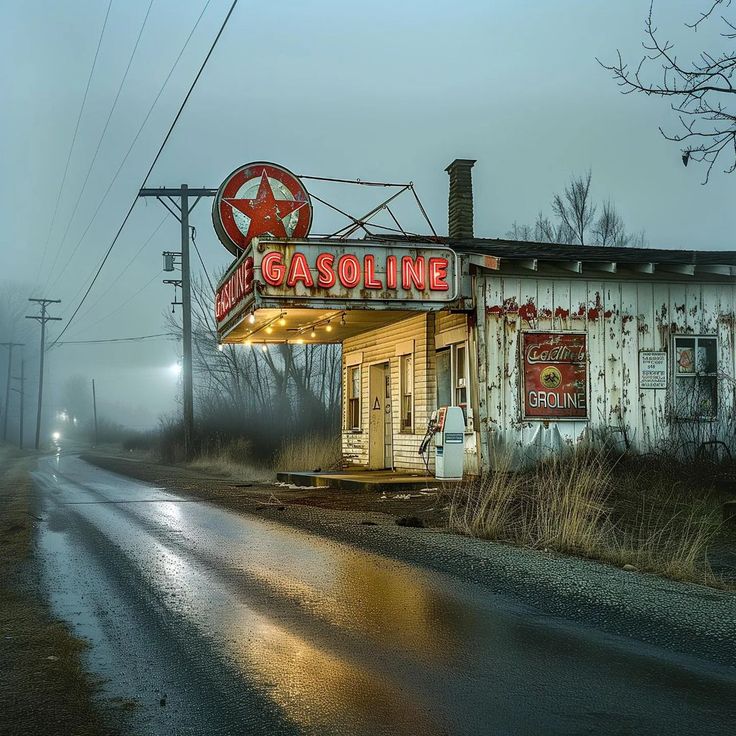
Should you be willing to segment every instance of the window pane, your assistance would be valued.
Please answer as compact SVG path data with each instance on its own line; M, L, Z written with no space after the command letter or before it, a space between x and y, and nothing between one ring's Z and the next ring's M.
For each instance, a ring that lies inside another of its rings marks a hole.
M717 373L717 340L714 338L698 338L696 356L696 371L699 373Z
M695 375L690 376L678 376L675 381L674 412L676 417L685 418L692 418L697 416L696 406L694 398L695 394Z
M436 353L437 400L437 406L448 406L452 404L452 392L450 362L450 349L444 349Z
M413 388L413 365L412 356L408 355L402 357L402 369L403 391L405 393L411 393Z
M696 416L701 417L714 417L717 413L717 380L715 376L697 377L695 385L695 397L697 412Z
M457 387L465 384L466 367L465 354L465 345L458 345L456 349L455 383Z
M695 372L695 338L676 338L675 343L675 349L676 371L679 374L691 374Z

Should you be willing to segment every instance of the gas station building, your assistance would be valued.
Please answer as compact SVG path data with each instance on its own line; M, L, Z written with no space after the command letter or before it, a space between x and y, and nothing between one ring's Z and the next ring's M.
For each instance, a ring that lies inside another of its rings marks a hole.
M472 160L458 159L449 168L449 236L328 239L258 237L251 240L217 287L216 311L219 341L247 345L337 343L342 345L342 448L345 467L422 473L435 468L435 447L424 458L418 453L434 412L441 407L460 407L464 473L475 474L492 467L498 450L512 451L525 461L541 458L600 430L621 447L650 452L688 423L698 422L714 440L725 440L726 417L734 413L736 359L736 252L567 245L475 238L473 230Z

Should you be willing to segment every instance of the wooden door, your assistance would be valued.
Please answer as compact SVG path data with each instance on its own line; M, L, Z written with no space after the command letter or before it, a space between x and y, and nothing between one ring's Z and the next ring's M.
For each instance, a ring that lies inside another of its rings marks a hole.
M385 450L385 435L386 379L388 366L384 363L370 366L369 373L369 469L384 469L386 465Z

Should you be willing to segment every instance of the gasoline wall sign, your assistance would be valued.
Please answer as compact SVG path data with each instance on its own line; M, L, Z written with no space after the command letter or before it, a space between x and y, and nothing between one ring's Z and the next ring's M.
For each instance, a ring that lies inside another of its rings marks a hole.
M588 385L587 346L586 333L524 332L522 337L523 402L524 418L548 420L565 419L586 419L588 415Z
M312 220L312 207L308 193L299 178L284 167L268 162L255 162L240 167L231 173L221 185L214 199L212 213L214 228L221 241L230 252L239 257L254 237L267 236L280 239L305 238L309 232Z

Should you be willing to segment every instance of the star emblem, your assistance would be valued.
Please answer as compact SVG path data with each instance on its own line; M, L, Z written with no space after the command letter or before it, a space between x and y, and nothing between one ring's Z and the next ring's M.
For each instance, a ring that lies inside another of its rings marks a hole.
M284 220L305 205L304 201L276 199L265 169L262 172L256 197L252 199L244 199L223 197L222 201L248 217L250 221L247 231L244 235L246 244L255 236L268 235L277 238L289 238L291 233L287 232Z

